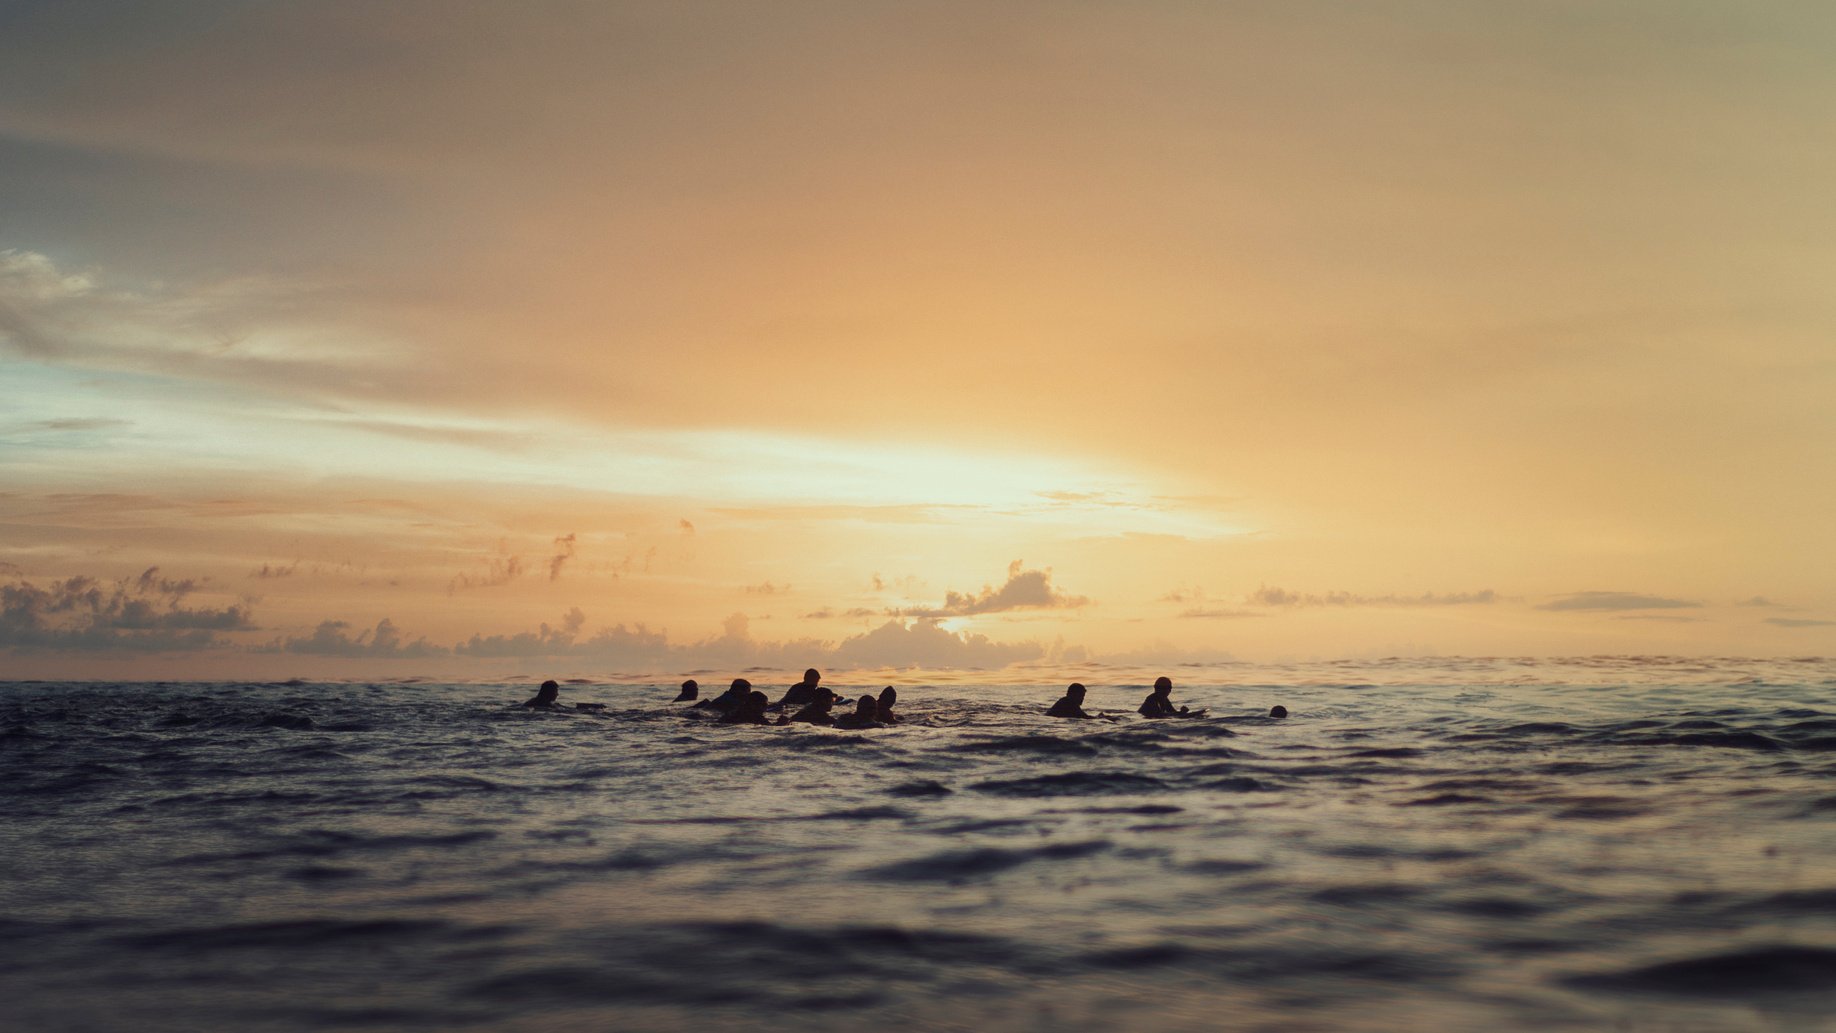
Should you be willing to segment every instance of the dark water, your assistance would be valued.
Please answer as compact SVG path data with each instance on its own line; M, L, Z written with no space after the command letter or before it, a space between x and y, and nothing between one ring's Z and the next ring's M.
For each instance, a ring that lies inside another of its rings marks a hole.
M569 685L563 699L608 702L604 716L506 711L529 686L310 684L0 684L0 1025L18 1030L733 1029L1191 1030L1830 1029L1836 1008L1836 661L1456 660L1174 670L1178 699L1224 717L1190 722L1061 723L1040 715L1062 685L900 684L908 726L868 732L720 727L683 721L657 685ZM1133 710L1147 673L1083 668L1093 707ZM1295 714L1285 723L1252 716L1279 701Z

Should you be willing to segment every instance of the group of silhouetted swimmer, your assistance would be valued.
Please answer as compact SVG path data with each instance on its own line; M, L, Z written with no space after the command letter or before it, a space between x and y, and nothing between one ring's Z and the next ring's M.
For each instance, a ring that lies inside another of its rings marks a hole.
M902 721L893 709L898 695L893 686L887 686L877 695L864 695L855 701L855 710L838 716L831 711L843 697L820 685L821 673L812 668L775 703L744 678L735 678L729 688L715 699L699 699L699 684L693 679L683 682L674 703L691 702L689 710L713 713L720 724L785 725L800 723L848 729L881 728ZM1160 676L1136 712L1149 719L1206 717L1207 711L1173 704L1171 679ZM1119 720L1115 714L1086 712L1082 707L1088 691L1084 685L1075 682L1045 713L1052 718ZM544 681L535 697L521 705L534 709L559 709L557 681ZM1286 708L1276 704L1267 715L1274 720L1288 717ZM578 709L604 709L604 704L575 704ZM779 713L774 721L769 714Z
M675 702L694 701L689 710L708 710L716 713L718 724L782 725L800 723L849 729L878 728L901 722L901 717L893 711L898 692L889 684L877 695L864 695L855 701L855 710L838 716L833 713L834 706L842 697L820 685L821 673L813 668L805 671L802 680L789 688L777 702L771 702L765 692L754 690L748 680L738 677L721 696L708 700L699 700L699 685L693 680L685 681ZM774 720L769 716L774 710L780 715Z

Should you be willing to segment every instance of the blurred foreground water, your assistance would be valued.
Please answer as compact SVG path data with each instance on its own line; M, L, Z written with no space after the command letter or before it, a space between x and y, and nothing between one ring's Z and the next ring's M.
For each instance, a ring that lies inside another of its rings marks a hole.
M8 1030L980 1030L1827 1029L1836 1010L1836 660L1417 660L1173 669L1177 702L1210 708L1213 720L1150 722L1131 716L1154 672L1081 665L1065 674L1092 686L1087 707L1131 714L1121 723L1055 721L1041 714L1065 685L897 680L907 724L878 731L735 727L683 720L674 683L567 685L562 700L606 702L604 713L536 713L505 707L530 695L531 684L0 684L0 1010Z

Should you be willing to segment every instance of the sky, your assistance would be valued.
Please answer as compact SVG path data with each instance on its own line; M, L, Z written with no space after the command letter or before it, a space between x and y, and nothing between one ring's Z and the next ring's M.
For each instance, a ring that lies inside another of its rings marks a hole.
M1814 2L1256 3L64 3L14 0L0 10L0 677L263 677L949 668L1426 655L1830 655L1836 639L1836 7Z

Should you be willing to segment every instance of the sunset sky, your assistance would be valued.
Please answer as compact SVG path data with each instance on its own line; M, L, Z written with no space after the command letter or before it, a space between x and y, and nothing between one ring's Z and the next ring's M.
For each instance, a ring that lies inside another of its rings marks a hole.
M476 675L1029 664L1481 654L1831 654L1836 630L1836 5L1578 1L1529 3L6 3L0 13L0 677Z

